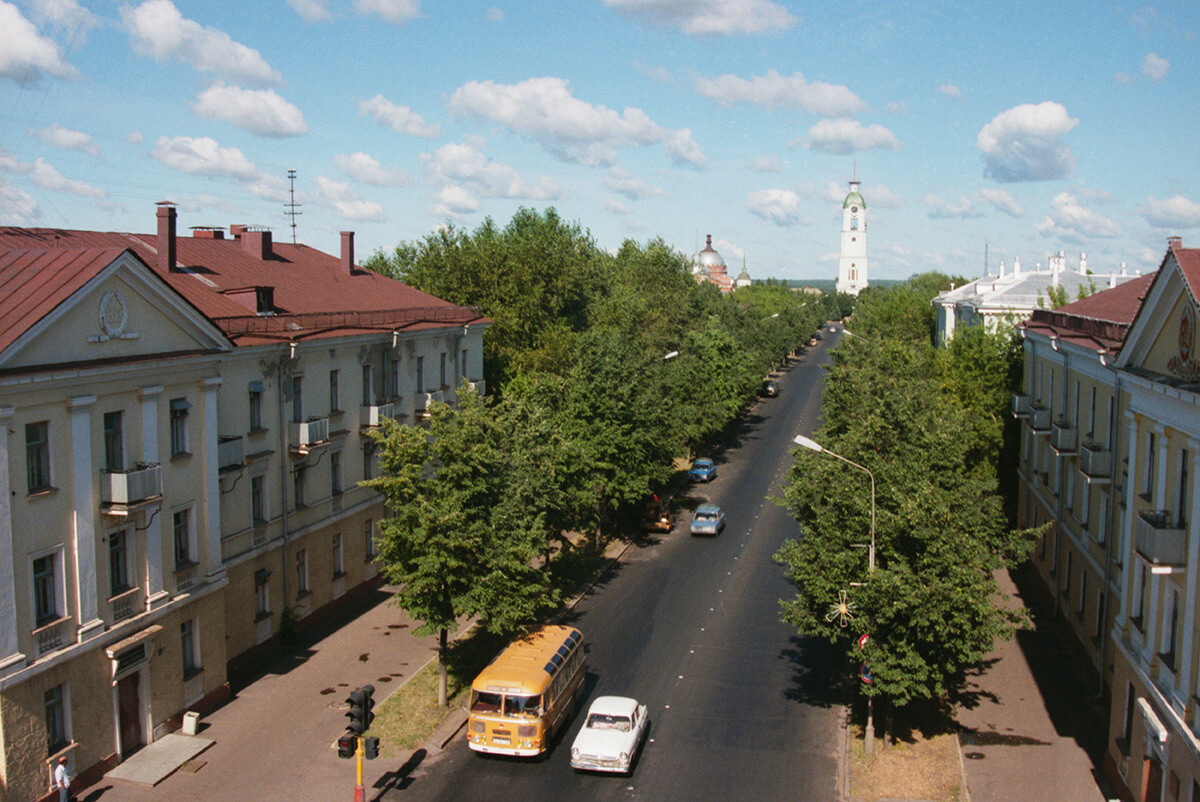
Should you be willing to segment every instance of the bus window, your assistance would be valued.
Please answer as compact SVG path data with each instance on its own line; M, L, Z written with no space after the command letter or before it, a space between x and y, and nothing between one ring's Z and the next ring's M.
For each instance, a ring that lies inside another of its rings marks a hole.
M502 697L500 693L480 692L474 692L471 707L471 711L485 713L496 713L500 712L502 705Z
M505 696L505 716L509 717L522 716L537 716L540 712L540 704L541 698L539 694L538 696Z

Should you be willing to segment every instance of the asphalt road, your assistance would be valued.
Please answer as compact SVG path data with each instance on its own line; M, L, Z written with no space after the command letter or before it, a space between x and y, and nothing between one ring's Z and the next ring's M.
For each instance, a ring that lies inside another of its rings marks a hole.
M711 483L693 486L679 502L689 509L706 500L725 508L728 526L718 538L694 538L687 533L688 509L680 510L673 532L634 544L564 621L582 629L588 646L588 682L584 707L599 694L627 695L647 704L652 719L649 739L630 777L579 773L569 767L569 748L581 722L575 720L545 759L535 761L484 756L471 752L461 738L420 766L404 788L383 795L388 800L491 799L546 800L603 799L702 800L762 799L839 800L843 757L844 665L826 644L798 637L794 629L780 620L779 601L795 592L773 557L785 540L799 535L797 525L775 500L782 495L781 481L792 464L792 436L811 432L819 417L822 366L837 337L826 330L825 339L787 368L779 379L780 396L758 402L723 453L714 454L719 472Z

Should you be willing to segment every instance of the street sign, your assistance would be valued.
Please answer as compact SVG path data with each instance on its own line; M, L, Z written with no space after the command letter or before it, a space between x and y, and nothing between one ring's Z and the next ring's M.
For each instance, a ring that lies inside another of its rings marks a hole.
M865 684L873 684L873 675L867 664L863 663L860 668L860 679Z

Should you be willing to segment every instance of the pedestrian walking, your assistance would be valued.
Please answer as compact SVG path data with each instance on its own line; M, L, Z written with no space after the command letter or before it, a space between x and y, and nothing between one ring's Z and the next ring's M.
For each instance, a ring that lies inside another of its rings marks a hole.
M67 768L67 756L61 756L53 772L54 782L54 788L58 790L58 794L59 802L68 802L70 791L70 780Z

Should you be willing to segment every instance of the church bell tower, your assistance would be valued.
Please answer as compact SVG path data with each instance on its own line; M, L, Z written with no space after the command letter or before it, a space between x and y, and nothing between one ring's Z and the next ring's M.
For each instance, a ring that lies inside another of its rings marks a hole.
M843 203L843 220L839 261L839 273L836 285L837 291L857 296L868 285L866 236L867 230L864 198L859 191L859 182L856 176L850 183L850 191Z

